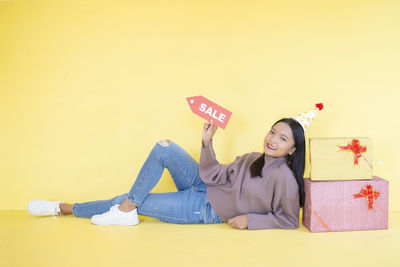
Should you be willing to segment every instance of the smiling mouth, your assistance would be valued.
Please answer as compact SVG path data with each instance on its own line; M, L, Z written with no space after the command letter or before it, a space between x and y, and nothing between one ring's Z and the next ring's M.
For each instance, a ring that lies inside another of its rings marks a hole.
M272 150L276 150L276 148L272 146L268 143L267 144L267 148L271 149Z

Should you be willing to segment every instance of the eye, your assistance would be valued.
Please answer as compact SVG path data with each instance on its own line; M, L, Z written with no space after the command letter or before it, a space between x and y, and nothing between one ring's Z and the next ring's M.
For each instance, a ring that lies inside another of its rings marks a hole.
M286 142L288 140L284 137L281 137L281 141L282 140Z
M270 130L270 133L273 134L275 133L274 130Z

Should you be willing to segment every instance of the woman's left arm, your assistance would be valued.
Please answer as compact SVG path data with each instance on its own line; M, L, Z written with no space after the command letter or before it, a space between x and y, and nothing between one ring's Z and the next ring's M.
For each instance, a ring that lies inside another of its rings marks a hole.
M251 213L237 216L228 220L228 223L231 227L242 230L245 229L265 229L276 228L291 229L295 229L299 227L298 205L293 205L290 207L286 205L284 209L281 205L275 210L278 212L270 212L265 214L261 214ZM298 201L297 199L293 201Z
M272 228L295 229L299 227L299 216L300 208L298 187L294 177L286 177L279 174L275 177L274 192L274 196L271 204L272 208L272 211L264 214L254 213L248 213L248 229L268 229Z
M277 208L275 212L270 212L266 214L260 214L252 213L248 214L248 229L254 230L257 229L270 229L274 228L291 229L297 229L299 226L299 217L298 213L299 205L293 205L290 207L283 205ZM296 199L298 200L293 200L298 202L300 200Z

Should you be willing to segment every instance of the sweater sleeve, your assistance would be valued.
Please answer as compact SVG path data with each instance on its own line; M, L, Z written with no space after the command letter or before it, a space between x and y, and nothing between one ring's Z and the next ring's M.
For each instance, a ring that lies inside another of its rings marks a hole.
M212 140L208 148L205 148L203 142L202 145L199 166L199 171L200 177L203 182L208 185L217 185L226 184L231 182L229 177L230 177L232 170L229 168L241 157L237 157L235 161L229 164L221 164L217 161L215 153L213 147Z
M300 209L298 187L294 177L285 177L283 174L274 174L274 195L272 203L271 202L272 211L264 214L254 213L248 213L248 229L269 229L274 228L291 229L295 229L299 227L299 213ZM287 180L290 178L290 181Z

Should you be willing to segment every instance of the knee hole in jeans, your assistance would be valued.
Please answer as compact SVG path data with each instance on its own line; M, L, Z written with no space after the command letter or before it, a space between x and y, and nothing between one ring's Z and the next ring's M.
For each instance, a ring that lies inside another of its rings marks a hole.
M165 140L161 140L157 142L159 144L164 147L168 147L170 145L171 141L168 139L163 139Z

